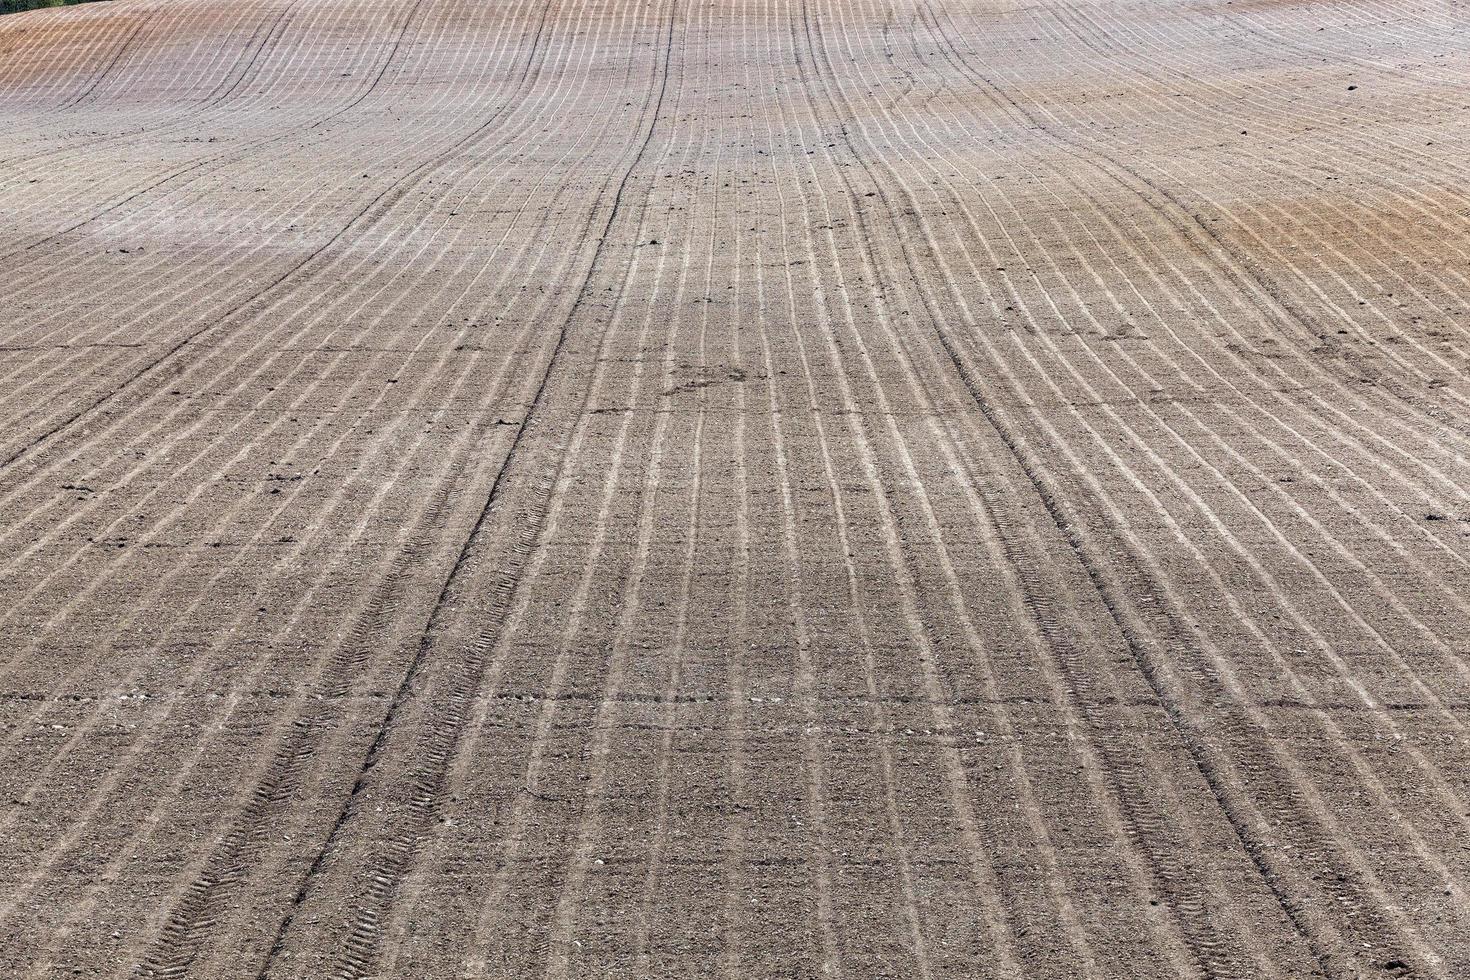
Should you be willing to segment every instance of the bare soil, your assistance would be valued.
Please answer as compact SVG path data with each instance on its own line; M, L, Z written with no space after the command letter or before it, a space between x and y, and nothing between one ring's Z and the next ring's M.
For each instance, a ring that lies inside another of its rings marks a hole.
M0 19L0 976L197 977L1470 978L1470 36L1464 6L1356 0L1044 0L1023 4L961 0L121 0Z

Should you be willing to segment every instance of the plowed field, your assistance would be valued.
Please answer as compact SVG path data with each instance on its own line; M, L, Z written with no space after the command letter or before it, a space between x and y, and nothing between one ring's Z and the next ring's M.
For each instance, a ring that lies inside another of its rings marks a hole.
M1470 23L1463 3L1379 0L121 0L0 17L0 977L1251 978L1470 977Z

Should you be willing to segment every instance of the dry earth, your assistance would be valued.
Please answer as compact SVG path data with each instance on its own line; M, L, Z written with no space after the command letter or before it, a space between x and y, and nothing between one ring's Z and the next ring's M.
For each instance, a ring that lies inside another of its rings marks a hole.
M1038 0L122 0L0 19L0 662L0 975L192 977L1470 977L1470 151L1470 19L1463 4L1417 0Z

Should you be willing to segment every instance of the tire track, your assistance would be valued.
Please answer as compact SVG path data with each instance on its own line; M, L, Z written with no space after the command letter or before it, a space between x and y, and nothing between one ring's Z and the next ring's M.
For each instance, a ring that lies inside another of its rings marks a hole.
M1223 944L1211 926L1203 898L1183 869L1155 847L1143 853L1166 895L1176 896L1170 905L1181 918L1183 927L1191 933L1191 948L1201 952L1200 967L1207 976L1243 975L1217 955ZM890 440L899 447L908 482L915 488L933 537L933 545L946 571L950 589L962 620L966 623L971 645L979 656L987 657L979 633L964 610L962 595L964 587L948 555L936 517L902 434L891 428ZM1132 763L1116 767L1114 793L1127 809L1120 812L1120 818L1141 841L1157 842L1165 836L1158 818L1136 806L1136 802L1149 797L1141 781L1124 778L1133 768ZM1067 638L1058 627L1058 617L1044 606L1043 591L1023 585L1019 591L1049 655L1068 665L1080 664L1076 649L1068 650ZM881 300L892 287L885 283L884 264L872 244L886 237L870 229L862 208L854 208L852 212L876 299ZM829 80L837 78L818 24L805 10L801 19L812 57L825 72L820 83L825 91ZM997 525L1001 540L1006 543L1006 560L1013 566L1020 582L1035 581L1034 568L1028 575L1027 562L1013 548L1014 530L1005 531ZM868 156L852 145L851 138L841 126L839 139L876 187L882 185L867 163ZM1047 836L1040 807L1030 788L1023 788L1022 797L1028 800L1028 811L1034 815L1034 831L1044 843ZM873 383L882 392L881 373L876 369L855 325L852 330ZM971 497L976 514L997 522L994 506ZM920 282L920 270L901 246L901 257L914 283ZM841 178L850 201L862 200L861 193L844 174ZM987 679L987 702L1003 703L995 688L995 679ZM921 575L906 550L894 559L907 562L916 581ZM1013 722L1003 714L996 722L1002 733L1014 733ZM828 95L835 121L851 115L850 105L844 112ZM1060 875L1053 848L1046 846L1052 875ZM1063 911L1069 905L1065 891L1051 897ZM1073 920L1074 944L1085 951L1086 945ZM1105 745L1100 748L1115 764L1121 760ZM1086 716L1094 714L1084 700L1078 708ZM959 469L962 465L957 457L949 455L949 465ZM1085 672L1075 666L1067 673L1075 678ZM1088 957L1086 968L1095 972L1099 966ZM885 209L890 205L881 190L878 197ZM890 214L890 221L901 240L902 232ZM1018 757L1014 767L1024 774L1025 767ZM940 720L940 728L954 727L948 720ZM912 192L902 184L905 196L912 200ZM910 374L910 384L916 383L919 373ZM889 408L885 394L881 396L885 408Z
M1317 804L1306 802L1295 803L1290 812L1294 820L1300 824L1305 813L1323 813ZM1308 830L1303 828L1296 831L1309 838L1317 838L1327 839L1335 835L1328 834L1324 837L1325 831L1316 831ZM1430 969L1436 962L1436 958L1432 950L1423 947L1423 961ZM1357 914L1364 920L1380 918L1369 911L1369 907L1359 904ZM1252 761L1258 772L1263 765L1269 765L1263 758L1259 757ZM1374 928L1381 930L1394 928L1380 920ZM1138 572L1143 582L1149 581L1146 573ZM1314 856L1314 860L1322 860L1330 865L1332 863L1320 856ZM1383 900L1375 897L1373 904L1381 904ZM1368 874L1371 880L1372 874L1365 867L1361 870ZM1177 630L1186 628L1177 624L1172 629ZM1308 817L1306 822L1311 823L1315 818ZM1360 924L1358 931L1364 933L1364 929ZM1410 942L1417 942L1412 937L1408 937ZM1145 593L1154 589L1144 588ZM1269 850L1262 845L1262 852ZM1339 894L1340 901L1345 899ZM1263 727L1263 731L1270 730ZM1297 776L1299 783L1301 777Z
M93 96L98 87L106 80L128 54L139 37L151 21L151 11L142 17L139 22L118 47L117 51L105 66L76 98L60 106L63 111L73 109Z
M1145 593L1153 590L1143 586L1139 585L1135 591L1141 591ZM941 322L942 318L934 317L936 323Z
M399 717L414 696L417 683L452 612L449 604L469 566L488 545L486 536L510 475L536 422L576 316L590 298L590 290L617 219L623 212L629 185L656 132L666 93L678 1L672 0L658 85L650 97L651 116L648 128L619 181L577 297L562 324L523 420L517 427L504 460L434 604L424 633L363 761L356 780L323 847L311 865L282 923L260 977L273 975L292 935L296 912L321 885L331 855L344 847L344 840L374 771L387 752ZM379 916L387 909L428 828L447 768L463 729L484 650L493 645L496 630L514 598L525 564L537 545L550 500L550 491L564 467L567 432L563 432L551 451L555 462L529 487L530 500L521 514L506 564L492 586L489 632L466 658L464 678L447 696L443 716L431 721L424 748L414 754L418 762L403 774L411 789L405 824L381 841L380 854L364 872L371 885L364 906L356 909L334 973L340 977L358 977L369 971L376 952Z
M1183 709L1182 702L1165 679L1166 667L1154 662L1130 625L1120 615L1116 596L1104 577L1099 562L1070 529L1075 519L1066 513L1012 428L1003 419L969 369L954 342L937 317L928 318L956 372L981 413L1032 486L1055 527L1073 553L1122 636L1137 667L1148 682L1219 804L1244 850L1303 939L1308 942L1325 970L1328 962L1323 943L1307 921L1299 903L1292 898L1263 858L1264 846L1242 815L1241 803L1234 799L1217 763L1207 753L1205 741ZM868 157L847 142L853 158L861 162ZM809 38L813 27L803 5L803 18ZM1185 903L1198 913L1203 907L1196 898ZM1218 941L1207 937L1201 940L1204 948L1218 945ZM841 139L851 140L844 126ZM1123 556L1115 555L1112 561L1119 562Z

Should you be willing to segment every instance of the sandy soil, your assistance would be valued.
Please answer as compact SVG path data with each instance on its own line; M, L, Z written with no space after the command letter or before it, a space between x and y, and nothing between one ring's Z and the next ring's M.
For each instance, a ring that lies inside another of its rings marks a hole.
M962 0L122 0L0 18L0 975L192 977L1470 977L1470 145L1470 31L1464 5L1383 0L985 3Z

